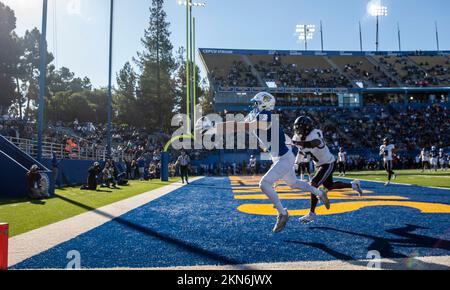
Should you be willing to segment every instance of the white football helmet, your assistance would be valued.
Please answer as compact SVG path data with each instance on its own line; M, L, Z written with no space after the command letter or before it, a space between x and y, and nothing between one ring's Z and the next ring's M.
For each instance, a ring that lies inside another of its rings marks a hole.
M275 97L271 94L266 92L261 92L257 94L256 94L254 98L251 99L251 101L254 105L254 108L258 110L260 112L265 110L269 111L273 111L275 108L276 101Z

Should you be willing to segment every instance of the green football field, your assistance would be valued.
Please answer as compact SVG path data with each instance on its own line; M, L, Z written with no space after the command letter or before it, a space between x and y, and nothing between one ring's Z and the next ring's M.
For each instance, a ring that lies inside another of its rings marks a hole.
M396 170L397 178L391 182L395 183L408 184L412 185L434 187L450 188L450 171L429 171L421 172L421 170ZM362 180L366 180L382 182L387 182L387 175L385 171L363 171L361 172L351 172L346 175L347 178L353 178ZM339 173L335 173L335 177L337 177Z
M170 182L162 182L158 180L150 181L131 181L129 186L123 186L118 189L103 188L98 191L88 191L77 188L73 188L57 189L55 198L39 201L31 201L27 199L0 199L0 222L5 222L9 223L10 229L10 236L14 236L26 232L72 217L88 211L132 197L167 185L173 182L179 181L179 179L171 179Z

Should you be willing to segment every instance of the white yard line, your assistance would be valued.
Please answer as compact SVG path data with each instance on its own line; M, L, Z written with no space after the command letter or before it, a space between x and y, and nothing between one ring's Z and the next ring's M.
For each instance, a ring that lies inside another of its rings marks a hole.
M78 236L102 225L124 214L149 203L174 191L183 187L182 183L174 183L169 185L105 206L53 224L13 237L9 239L9 267L17 264L29 258L39 254L49 249L72 239ZM204 178L202 177L190 179L194 181Z
M446 190L450 190L450 188L439 187L423 186L411 184L401 183L391 182L391 184L396 185L413 186L426 188L439 189ZM339 177L336 176L335 178L347 179L348 180L353 180L357 179L361 181L365 181L370 182L386 184L386 181L379 181L364 179L357 178Z
M419 257L399 259L382 259L377 261L373 260L339 261L341 260L327 261L286 262L282 263L265 263L238 265L233 265L217 266L213 265L203 266L185 266L161 268L148 268L144 270L180 270L184 271L193 270L373 270L368 267L370 262L380 262L380 267L387 270L391 269L395 270L422 269L422 267L427 270L442 269L446 267L450 267L450 256L436 256L434 257Z

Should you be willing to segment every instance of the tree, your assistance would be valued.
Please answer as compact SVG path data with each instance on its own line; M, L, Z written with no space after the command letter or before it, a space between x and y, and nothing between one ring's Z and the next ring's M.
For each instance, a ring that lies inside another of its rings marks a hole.
M37 102L39 93L39 70L40 50L39 43L41 34L37 28L30 31L26 30L24 37L19 40L19 44L23 53L18 64L17 71L17 91L20 98L26 98L25 119L29 119L30 113L34 111L31 107L31 105ZM46 63L47 67L54 59L53 55L47 52ZM46 89L47 93L46 94L48 97L48 89Z
M138 77L136 73L128 61L124 66L119 72L116 77L117 83L117 88L114 95L114 109L116 110L117 118L119 122L131 125L139 125L139 118L137 112L137 101L136 94Z
M177 71L176 71L174 84L176 95L175 93L174 112L179 113L186 114L186 99L187 95L186 92L187 88L186 77L186 66L185 49L182 47L180 47L177 52ZM200 74L200 70L198 66L196 66L196 96L198 101L197 104L201 104L200 100L202 100L205 92L201 86L202 80ZM193 69L193 62L191 62L189 67Z
M203 79L201 84L202 90L202 95L200 96L199 103L202 106L203 114L204 115L210 114L214 112L213 102L214 92L209 85L206 79Z
M19 60L20 52L18 48L14 31L16 27L16 18L13 10L7 6L0 2L0 115L5 114L15 98L15 92L14 75L15 69Z
M62 67L57 71L54 65L50 65L48 70L47 77L48 90L52 95L58 92L67 91L79 92L85 90L92 90L92 85L89 78L86 77L82 79L79 77L75 77L75 74L68 69L70 68Z
M150 9L151 14L149 22L149 26L145 31L144 37L141 40L144 47L143 51L139 53L135 61L140 70L140 77L138 82L139 92L137 99L137 103L139 111L139 117L142 121L142 125L151 128L161 128L162 130L170 128L171 117L174 105L175 93L173 86L172 76L176 68L172 53L173 46L170 41L169 23L166 21L167 16L163 8L164 0L152 0L152 5Z
M69 91L64 91L58 92L51 98L47 99L47 103L46 106L48 119L54 121L71 122L77 119L81 122L91 122L106 124L106 111L107 89L96 89L94 90L85 90L77 92Z

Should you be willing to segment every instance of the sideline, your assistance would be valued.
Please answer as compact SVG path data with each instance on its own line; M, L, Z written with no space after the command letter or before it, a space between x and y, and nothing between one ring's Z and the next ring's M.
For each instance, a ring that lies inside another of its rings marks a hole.
M185 186L180 181L124 200L96 209L62 221L57 222L29 232L13 237L9 239L9 258L8 267L13 266L25 260L41 253L98 227L137 208L147 204ZM202 179L203 177L191 178L192 182Z
M415 257L395 259L365 260L361 260L345 261L341 260L323 261L286 262L278 263L264 263L237 265L229 265L217 266L213 265L197 266L183 266L173 267L151 268L143 268L138 270L172 270L176 271L219 270L223 271L232 270L270 271L287 270L450 270L450 256L429 256L427 257ZM101 270L135 270L132 268L114 268L112 269L98 269ZM380 262L380 268L376 269L369 267L375 262Z

